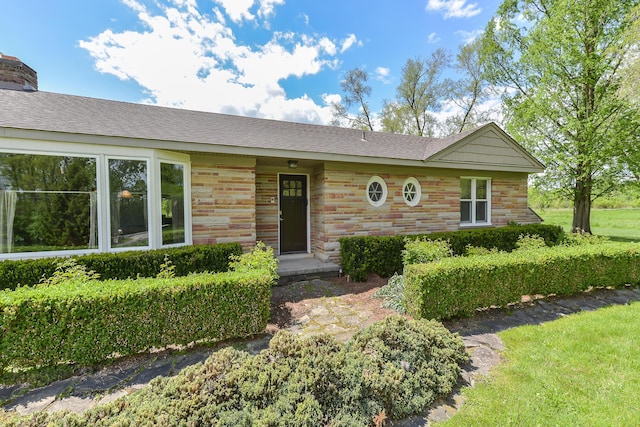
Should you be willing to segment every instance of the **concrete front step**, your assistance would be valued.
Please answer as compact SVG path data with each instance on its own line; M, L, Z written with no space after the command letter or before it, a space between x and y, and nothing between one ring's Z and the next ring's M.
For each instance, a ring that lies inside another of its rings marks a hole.
M283 285L300 281L318 279L325 280L337 277L341 274L341 269L339 265L331 262L324 262L308 254L303 254L299 255L284 255L279 257L279 262L278 273L280 277L277 285Z

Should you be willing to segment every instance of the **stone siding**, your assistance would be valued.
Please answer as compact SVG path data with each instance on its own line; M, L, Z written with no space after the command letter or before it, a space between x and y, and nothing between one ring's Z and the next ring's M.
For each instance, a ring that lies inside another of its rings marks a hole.
M318 184L312 189L323 192L312 197L314 207L312 221L313 252L321 259L339 261L339 238L349 236L417 234L439 231L454 231L460 229L460 185L459 176L466 174L462 171L428 171L416 169L408 173L394 170L387 172L343 170L329 166L317 178L325 184L323 188ZM540 222L527 206L527 174L494 173L492 177L492 226L505 226L511 221L522 223ZM366 199L366 185L373 174L385 179L388 191L387 199L383 206L374 207ZM402 192L403 182L410 177L414 177L420 182L422 193L420 201L416 206L409 206L405 203Z
M191 171L192 195L193 240L194 244L210 244L232 242L240 242L244 249L249 249L255 245L256 239L256 202L255 167L250 164L244 165L228 161L224 158L202 158L192 159Z
M279 235L278 188L278 176L277 172L263 169L257 169L256 174L256 224L257 240L261 241L270 246L278 253Z
M501 178L500 177L492 179L492 224L496 226L504 226L512 221L524 224L539 223L540 219L528 208L528 194L527 175L517 177Z

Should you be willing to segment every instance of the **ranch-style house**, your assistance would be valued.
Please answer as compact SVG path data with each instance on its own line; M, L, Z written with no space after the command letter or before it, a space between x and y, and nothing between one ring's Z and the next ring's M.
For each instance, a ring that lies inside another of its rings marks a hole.
M119 102L37 91L37 73L15 57L1 56L0 65L0 259L117 251L236 241L248 249L260 240L273 247L278 254L308 253L324 261L338 261L339 239L344 236L410 234L478 227L498 227L512 222L533 223L541 220L527 205L527 175L543 171L544 166L494 123L446 138L430 138L253 118Z

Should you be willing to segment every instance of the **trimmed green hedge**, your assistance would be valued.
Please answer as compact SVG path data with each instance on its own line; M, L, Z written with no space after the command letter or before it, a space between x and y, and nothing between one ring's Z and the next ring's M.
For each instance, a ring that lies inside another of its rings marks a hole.
M176 278L158 279L146 278L135 280L110 281L68 282L50 286L22 287L12 291L0 291L0 370L9 368L26 368L70 363L88 365L116 356L124 356L170 345L186 345L196 341L217 341L263 333L269 317L271 286L278 279L267 269L257 269L252 271L196 274Z
M472 315L476 309L491 306L502 306L519 301L523 295L543 294L571 295L595 287L619 287L627 284L640 285L640 244L605 243L585 246L557 247L469 257L446 258L434 263L407 265L404 271L406 308L413 317L441 319Z
M242 254L242 246L238 243L226 243L224 244L185 246L181 247L142 251L132 251L113 253L100 253L73 257L77 263L99 274L101 280L134 278L139 277L155 277L159 272L166 256L175 267L175 276L184 276L193 272L223 272L229 270L229 256ZM44 277L50 277L63 258L57 257L35 259L9 260L0 262L0 289L15 289L18 285L29 286L37 284Z
M403 271L402 252L405 246L405 239L426 238L432 240L442 239L450 244L454 255L464 255L468 245L490 249L495 248L502 251L513 251L520 235L537 235L543 238L548 245L554 245L560 240L564 233L562 227L542 224L531 224L529 225L517 225L495 228L472 229L449 232L439 232L419 235L377 236L363 236L340 238L340 245L341 264L345 275L350 275L352 280L359 281L366 280L368 273L374 273L384 277L389 277Z

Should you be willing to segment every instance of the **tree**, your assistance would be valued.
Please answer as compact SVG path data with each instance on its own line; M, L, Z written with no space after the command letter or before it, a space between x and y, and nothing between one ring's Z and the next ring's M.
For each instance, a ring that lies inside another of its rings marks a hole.
M483 39L483 62L486 66L491 83L506 87L503 99L508 131L542 160L547 166L546 173L540 179L563 190L574 201L572 231L591 232L590 217L592 201L632 177L631 151L637 151L639 128L638 111L628 100L619 95L625 53L634 46L628 33L632 8L638 6L638 0L505 0L487 27Z
M486 101L495 93L485 77L481 60L482 39L478 38L473 41L460 47L460 50L456 57L454 68L463 75L459 80L449 82L447 89L448 101L455 105L460 112L446 119L442 126L442 135L448 135L455 134L488 123L496 112L495 110L486 108Z
M630 17L631 25L626 33L627 41L626 45L631 48L622 54L626 55L622 71L623 78L621 88L621 95L629 100L637 106L640 106L640 94L638 90L640 83L640 43L637 42L640 40L640 4L630 12Z
M411 111L405 106L396 101L389 101L385 100L383 103L383 108L380 117L381 117L382 131L390 133L409 135L417 135L418 131L413 120Z
M359 68L355 68L348 71L347 72L344 80L340 83L344 96L343 103L339 103L333 104L333 124L342 124L345 120L350 127L369 130L373 131L372 114L368 102L372 89L367 83L368 77L368 73L364 70ZM355 116L348 113L355 105L358 111Z
M431 112L438 110L446 90L445 84L440 80L443 72L450 63L449 55L442 49L437 49L429 58L425 59L418 57L414 59L409 59L403 67L401 82L396 91L397 103L407 110L412 122L411 126L405 126L414 134L422 136L434 136L436 119Z

